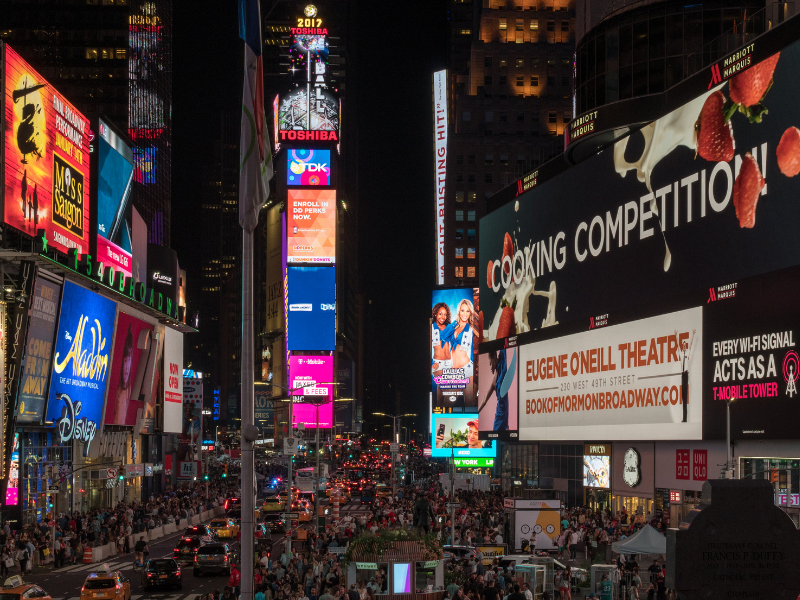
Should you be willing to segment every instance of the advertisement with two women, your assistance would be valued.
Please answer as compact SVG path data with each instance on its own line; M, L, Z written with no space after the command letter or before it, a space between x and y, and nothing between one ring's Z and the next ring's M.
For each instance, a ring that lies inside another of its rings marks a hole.
M433 401L434 408L477 408L476 386L478 371L477 358L482 326L479 322L478 288L459 288L457 289L439 289L433 291L430 337L431 353L431 374Z

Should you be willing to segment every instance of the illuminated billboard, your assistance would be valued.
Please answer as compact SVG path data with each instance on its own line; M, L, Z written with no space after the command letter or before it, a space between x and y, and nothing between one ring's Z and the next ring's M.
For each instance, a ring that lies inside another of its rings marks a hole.
M583 460L583 483L584 487L606 489L610 488L610 461L611 457L606 455L584 455Z
M326 186L331 185L331 150L313 150L291 149L287 151L287 186Z
M91 133L89 121L11 48L5 44L4 149L4 222L33 237L40 228L46 233L48 245L64 252L76 247L80 255L89 252L90 228L90 145Z
M478 382L478 406L480 435L481 439L496 439L509 440L518 438L518 347L494 350L479 356L479 368L481 375Z
M703 309L699 307L591 330L519 346L519 440L558 440L600 437L611 440L629 440L632 427L642 439L658 440L702 439L703 343Z
M473 411L477 409L478 405L476 396L477 356L481 330L477 292L477 288L435 289L432 295L432 322L430 328L431 380L433 399L433 406L438 408L467 407Z
M335 349L336 325L336 269L331 267L288 267L288 327L286 334L289 351L331 351Z
M477 414L467 414L455 413L441 414L433 413L432 418L433 437L432 442L432 457L477 458L496 458L496 441L483 441L479 439L479 426Z
M325 141L338 142L339 120L339 101L334 93L323 87L313 87L309 96L307 89L304 85L295 89L282 97L280 102L278 114L279 136L280 142L289 141Z
M97 174L97 215L98 219L97 236L97 258L106 265L124 273L129 278L132 274L133 262L131 213L128 209L133 181L134 161L133 151L109 124L99 119L99 138L97 142L98 169Z
M54 424L61 444L72 439L85 442L87 450L92 440L101 429L107 378L108 378L116 312L116 303L71 282L65 280L52 367L52 374L46 420Z
M294 190L290 189L288 193L287 214L287 260L289 264L336 264L336 190Z
M434 142L435 154L434 161L436 210L435 211L437 244L436 249L437 275L437 285L444 285L444 259L445 233L444 224L446 177L447 149L448 119L447 90L447 70L434 72L433 87L434 104L433 108L434 120Z
M292 355L289 360L289 387L292 391L292 422L294 427L302 423L308 428L316 428L317 408L312 402L325 402L319 406L319 428L332 428L333 420L333 385L316 385L320 383L333 382L333 356L298 356Z
M116 333L110 370L110 378L104 420L104 424L134 426L139 418L145 417L145 403L134 394L135 381L142 376L136 377L139 371L144 371L144 364L140 364L140 358L149 356L146 350L152 342L154 326L121 311L117 315Z
M699 96L598 153L527 191L521 179L518 195L480 220L479 254L488 271L480 279L482 308L486 316L484 341L517 336L517 344L525 344L529 332L569 320L583 319L587 324L617 310L656 301L683 291L723 285L747 277L800 264L800 244L795 243L800 217L800 180L792 159L798 135L796 98L800 95L800 43L795 43L777 54L732 75ZM773 84L754 108L730 99L754 76ZM706 125L722 118L723 106L730 116L718 122L725 151L713 152L709 145L710 130L698 133L701 114ZM753 123L745 115L761 105L769 111Z

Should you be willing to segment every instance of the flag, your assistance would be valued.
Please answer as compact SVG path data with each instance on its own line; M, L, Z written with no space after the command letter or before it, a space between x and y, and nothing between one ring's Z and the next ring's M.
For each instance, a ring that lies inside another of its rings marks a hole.
M259 0L239 0L239 33L245 44L244 64L245 68L243 91L240 145L239 218L240 225L249 232L253 231L258 221L258 213L264 205L269 194L269 182L273 175L272 155L268 137L264 106L262 45Z

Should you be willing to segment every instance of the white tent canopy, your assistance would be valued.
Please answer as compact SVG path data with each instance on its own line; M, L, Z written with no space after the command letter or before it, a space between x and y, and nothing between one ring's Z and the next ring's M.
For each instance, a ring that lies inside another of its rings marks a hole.
M621 540L612 543L612 548L613 552L623 554L648 554L650 555L666 553L666 537L661 534L648 524L631 536Z

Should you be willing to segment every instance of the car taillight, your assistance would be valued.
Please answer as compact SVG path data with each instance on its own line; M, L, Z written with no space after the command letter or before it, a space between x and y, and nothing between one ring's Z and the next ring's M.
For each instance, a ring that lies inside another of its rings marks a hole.
M176 575L179 576L181 575L181 570L179 567L176 572Z
M85 590L85 586L81 588L81 592L82 594Z
M195 555L194 560L194 562L197 562L198 559L197 555Z
M174 548L174 552L177 552L175 553L179 552L179 548Z
M227 554L224 558L224 562L227 562L229 560Z

